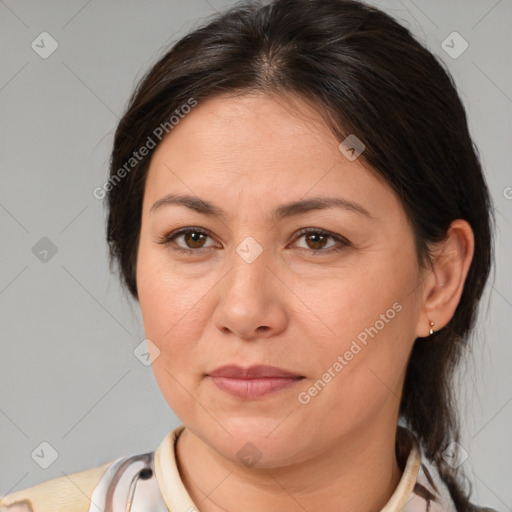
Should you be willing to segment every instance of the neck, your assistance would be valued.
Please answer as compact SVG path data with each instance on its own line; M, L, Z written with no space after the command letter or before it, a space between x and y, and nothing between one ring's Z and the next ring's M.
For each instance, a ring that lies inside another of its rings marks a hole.
M319 510L326 512L346 512L355 510L371 512L380 511L388 501L399 483L402 473L396 458L395 447L396 423L386 428L368 428L341 439L328 452L302 462L283 467L261 468L248 468L224 458L187 429L182 432L177 442L176 455L179 472L186 489L201 512L222 512L239 510L242 502L245 512L276 512L284 510L295 512Z

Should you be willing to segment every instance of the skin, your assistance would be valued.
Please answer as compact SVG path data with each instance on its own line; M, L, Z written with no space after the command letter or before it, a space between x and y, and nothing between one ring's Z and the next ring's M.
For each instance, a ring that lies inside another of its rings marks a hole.
M460 219L453 222L444 242L433 248L436 257L433 269L423 269L418 265L410 226L398 196L359 158L351 162L338 149L339 143L314 108L298 98L276 99L262 93L234 97L225 95L200 102L157 147L150 164L144 196L137 269L139 299L146 335L161 352L151 365L164 398L186 427L176 444L178 467L185 486L200 512L227 510L266 511L379 511L390 498L402 474L395 455L396 425L406 366L415 338L428 336L431 319L437 331L447 324L456 309L473 253L474 240L470 226ZM240 399L217 388L206 374L227 363L242 365L265 364L277 366L306 377L291 387L255 400ZM352 341L398 302L402 308L307 405L299 402L298 394L307 390L350 348ZM340 208L317 209L275 222L269 216L279 205L316 196L339 197L362 205L372 217ZM188 194L211 202L226 211L226 218L205 215L180 205L166 205L149 212L152 205L168 193ZM248 235L256 240L263 252L250 264L235 251ZM209 232L207 237L180 236L165 246L158 241L181 227L197 227ZM236 453L250 441L262 455L253 467L242 464ZM334 239L296 234L301 228L318 228L345 237L351 244L343 246ZM182 255L175 247L188 248L195 252Z

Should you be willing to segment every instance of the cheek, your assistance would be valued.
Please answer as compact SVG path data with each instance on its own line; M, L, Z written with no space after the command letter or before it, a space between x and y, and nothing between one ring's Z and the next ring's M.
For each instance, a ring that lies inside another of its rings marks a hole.
M164 354L172 349L174 351L180 351L190 344L192 340L197 339L201 330L201 323L204 319L203 307L201 303L201 294L175 281L169 283L169 278L156 278L139 289L139 300L146 336L154 342Z
M156 345L161 352L160 365L164 362L171 369L176 365L177 355L181 358L186 357L186 350L191 347L191 340L198 339L201 328L201 319L204 320L203 305L201 298L204 294L204 286L198 279L192 280L185 279L165 264L160 254L151 251L141 247L139 254L137 270L137 282L140 306L146 337Z
M196 393L198 374L192 371L197 365L196 343L200 338L205 315L200 298L205 292L197 285L193 285L175 277L174 273L164 270L158 262L142 255L139 261L138 280L139 302L143 320L145 335L157 348L153 350L157 355L151 365L156 381L165 400L177 416L186 420L195 414L191 395Z
M309 307L309 317L311 326L316 325L322 329L317 332L325 333L325 337L338 340L335 349L342 349L346 343L363 333L360 338L364 341L365 331L375 325L380 335L398 328L406 318L402 311L410 308L415 299L413 283L417 280L417 270L413 261L401 255L400 259L383 254L375 257L373 262L369 257L365 263L351 268L344 268L333 274L328 279L318 280L313 283L299 282L294 291Z
M325 387L331 389L324 394L323 383L318 383L326 407L346 407L349 403L352 411L369 411L372 407L361 407L372 403L378 409L378 403L395 394L399 395L401 380L414 339L415 320L417 313L417 294L413 293L418 276L418 271L414 256L401 253L399 257L379 258L366 266L333 278L330 284L316 284L309 296L308 300L317 315L310 314L304 321L304 328L309 330L309 336L304 338L304 351L310 354L315 377L328 382ZM326 333L320 336L314 334Z
M307 416L308 420L316 421L320 416L327 432L336 432L349 431L372 423L375 418L388 414L399 406L403 374L407 363L407 356L410 350L410 338L406 335L408 320L405 306L396 302L389 304L385 302L383 306L373 303L371 307L367 307L351 314L352 309L338 309L338 323L333 323L337 335L321 344L316 340L306 349L312 369L311 377L299 391L304 393L297 399L302 404L299 409ZM381 311L385 320L380 319Z

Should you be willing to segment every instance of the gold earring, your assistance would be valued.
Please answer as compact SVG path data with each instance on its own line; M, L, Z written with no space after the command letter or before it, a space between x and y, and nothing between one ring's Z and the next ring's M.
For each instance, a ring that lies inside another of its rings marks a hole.
M430 326L429 334L431 335L434 334L435 331L431 328L436 324L434 322L430 321L429 320Z

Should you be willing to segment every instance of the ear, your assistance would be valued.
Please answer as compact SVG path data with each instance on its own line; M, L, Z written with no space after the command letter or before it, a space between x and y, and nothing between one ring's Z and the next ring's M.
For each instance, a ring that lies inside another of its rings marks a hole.
M431 326L434 331L438 331L451 320L459 302L474 253L474 234L468 222L458 218L452 222L443 241L436 245L433 254L432 268L427 270L422 285L422 300L421 309L416 328L416 337L428 337ZM429 322L435 322L432 327Z

